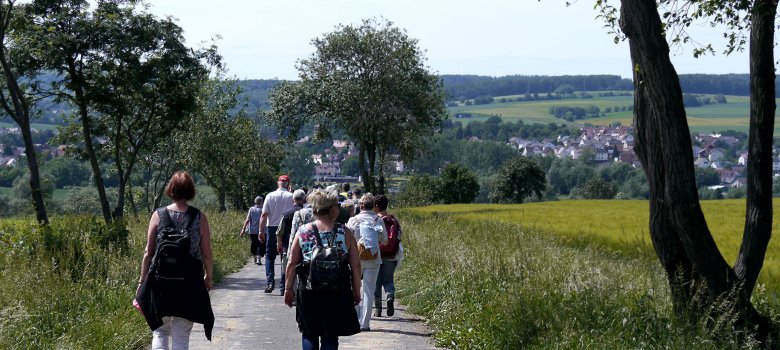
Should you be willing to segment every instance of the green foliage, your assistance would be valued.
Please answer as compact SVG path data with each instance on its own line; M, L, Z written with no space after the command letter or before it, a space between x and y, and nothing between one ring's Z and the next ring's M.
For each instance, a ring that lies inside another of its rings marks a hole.
M91 175L91 171L88 166L88 165L81 161L68 157L58 157L44 163L43 164L41 169L44 174L48 173L50 178L54 179L54 183L56 188L60 189L66 186L81 186L88 182Z
M592 177L583 184L572 191L572 197L584 199L613 199L618 191L617 186L613 183L604 180L599 177Z
M506 203L522 203L524 199L534 194L540 199L546 188L547 184L544 171L536 162L527 158L520 157L516 157L506 161L498 173L490 197L491 202Z
M368 169L363 174L365 187L372 192L376 156L395 152L408 161L418 156L426 140L447 116L444 104L445 99L441 80L425 67L425 58L415 39L410 38L404 30L396 27L389 21L369 19L358 25L338 25L334 31L312 40L315 51L310 57L299 61L298 68L301 81L281 83L269 95L271 109L266 116L279 129L283 136L295 137L305 125L316 125L315 140L321 140L338 130L358 145L359 151L368 161Z
M397 197L396 204L399 207L417 207L430 205L437 202L436 194L439 187L438 178L428 175L411 176Z
M31 201L32 195L31 196L30 177L29 173L27 173L13 181L13 190L15 198L27 201ZM54 181L51 177L43 177L40 179L41 183L41 188L44 198L51 199L53 193L55 188Z
M476 175L463 165L457 164L448 164L442 171L439 177L437 193L437 198L445 204L462 203L469 203L473 202L479 192L480 187Z
M94 216L52 216L50 229L43 229L26 219L7 219L0 221L0 283L4 285L0 300L0 349L88 349L92 348L137 349L147 345L150 337L145 320L130 305L137 283L142 255L146 240L147 218L129 220L127 229L121 226L107 226ZM246 242L235 237L235 228L243 219L243 213L233 213L218 215L208 213L215 263L215 281L244 265L247 261Z
M311 158L311 154L308 149L303 146L295 144L284 146L284 158L282 162L280 171L290 176L292 183L301 184L310 179L314 172L315 165ZM347 174L344 170L344 167L342 163L342 173Z
M707 186L712 186L720 184L720 177L718 173L714 169L710 168L704 168L696 167L695 170L696 183L698 187Z

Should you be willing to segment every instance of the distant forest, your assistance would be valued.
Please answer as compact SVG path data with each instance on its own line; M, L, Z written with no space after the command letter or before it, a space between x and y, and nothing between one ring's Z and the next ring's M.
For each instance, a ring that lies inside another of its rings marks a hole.
M557 76L529 76L517 75L497 77L470 75L441 75L449 101L456 101L487 97L530 94L547 94L563 86L570 86L576 91L632 91L632 80L615 75L579 75ZM702 74L681 74L680 80L683 91L692 94L717 94L745 96L749 95L749 74L726 74L722 75ZM270 80L252 79L239 81L243 90L241 96L245 99L247 109L249 113L268 108L268 91L282 81L276 79ZM51 99L45 99L38 104L40 115L34 122L48 124L62 124L71 110L69 106L56 102ZM11 119L5 116L0 121L10 123ZM45 77L44 81L54 77Z

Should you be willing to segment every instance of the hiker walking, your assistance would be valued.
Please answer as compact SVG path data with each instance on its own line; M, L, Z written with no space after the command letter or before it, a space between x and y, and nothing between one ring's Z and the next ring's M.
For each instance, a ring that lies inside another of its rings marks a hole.
M278 186L277 190L268 194L263 205L260 224L260 240L265 240L265 252L267 288L265 289L265 293L270 293L274 290L275 278L274 264L277 253L277 242L276 235L283 213L292 207L293 203L291 194L288 189L289 185L289 177L286 175L280 175L277 182Z
M303 206L306 201L306 194L303 190L299 189L294 192L292 197L293 201L293 205L291 208L284 212L277 231L276 233L277 245L277 251L282 257L281 263L280 294L283 296L285 292L286 267L288 259L288 253L292 229L292 222L295 215L298 211L304 208Z
M259 238L260 228L260 221L263 203L263 199L261 196L257 196L254 201L255 205L249 209L248 213L239 236L242 237L246 232L250 238L250 254L253 255L255 264L260 265L265 250L263 241L262 243Z
M214 318L208 293L212 286L212 273L213 265L209 226L205 214L186 203L196 197L195 185L189 173L180 171L174 174L166 187L165 193L174 202L166 207L159 208L152 214L147 233L147 242L141 266L141 273L135 303L144 316L152 332L152 349L169 349L169 340L173 349L187 349L193 322L203 323L206 337L210 340L214 322Z
M387 196L380 195L375 198L375 210L380 218L381 217L387 230L388 240L386 244L380 244L380 251L382 262L380 266L376 282L376 287L374 295L374 316L382 317L382 289L384 288L386 298L387 316L394 316L394 310L395 289L394 280L394 273L403 256L403 252L400 241L401 233L401 228L397 219L392 215L388 214L387 209L389 202Z
M373 305L374 293L377 277L382 260L379 251L379 244L387 242L387 231L381 218L380 219L374 211L375 199L371 193L367 193L360 198L359 203L360 213L348 220L347 227L355 234L355 239L358 243L358 250L361 251L360 256L362 280L362 301L357 307L358 316L360 323L361 330L366 331L370 331L370 326L371 310Z
M294 237L286 270L288 276L297 276L299 286L296 293L285 293L283 302L290 307L296 305L296 318L302 337L302 346L303 350L318 349L326 350L338 348L338 337L352 335L361 332L354 306L360 302L360 261L356 253L357 245L353 235L345 226L334 222L339 213L338 200L338 192L316 190L306 199L312 208L316 221L302 225ZM337 258L340 274L329 276L337 278L330 284L340 288L328 289L320 282L324 279L317 268L324 257ZM288 278L285 282L287 291L292 291L294 278Z

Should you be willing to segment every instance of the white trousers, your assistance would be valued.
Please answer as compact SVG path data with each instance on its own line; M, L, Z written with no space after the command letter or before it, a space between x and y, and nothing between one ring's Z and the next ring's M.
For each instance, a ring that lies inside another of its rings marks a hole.
M187 350L189 346L190 333L193 326L193 322L181 317L163 317L163 325L153 331L152 350L166 350L170 349L175 350ZM171 347L169 347L169 337L172 342Z
M360 303L356 308L361 329L362 328L369 328L370 319L373 306L374 294L376 286L376 282L379 271L379 265L372 264L368 267L361 264L362 280L362 285L361 289L362 295L362 299Z

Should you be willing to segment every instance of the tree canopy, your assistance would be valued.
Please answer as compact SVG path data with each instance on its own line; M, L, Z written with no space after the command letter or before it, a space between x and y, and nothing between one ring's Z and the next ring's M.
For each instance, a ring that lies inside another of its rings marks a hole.
M391 152L399 153L403 159L410 160L419 152L420 146L447 116L442 81L425 66L425 58L415 39L410 38L405 31L384 20L368 19L357 25L338 25L334 31L312 40L315 51L310 57L299 61L297 65L300 81L282 83L269 93L271 108L267 118L286 136L294 138L305 124L316 125L316 138L321 139L332 134L332 130L340 130L359 147L359 163L365 189L377 193L374 180L377 154L381 157ZM364 165L367 158L368 170Z

